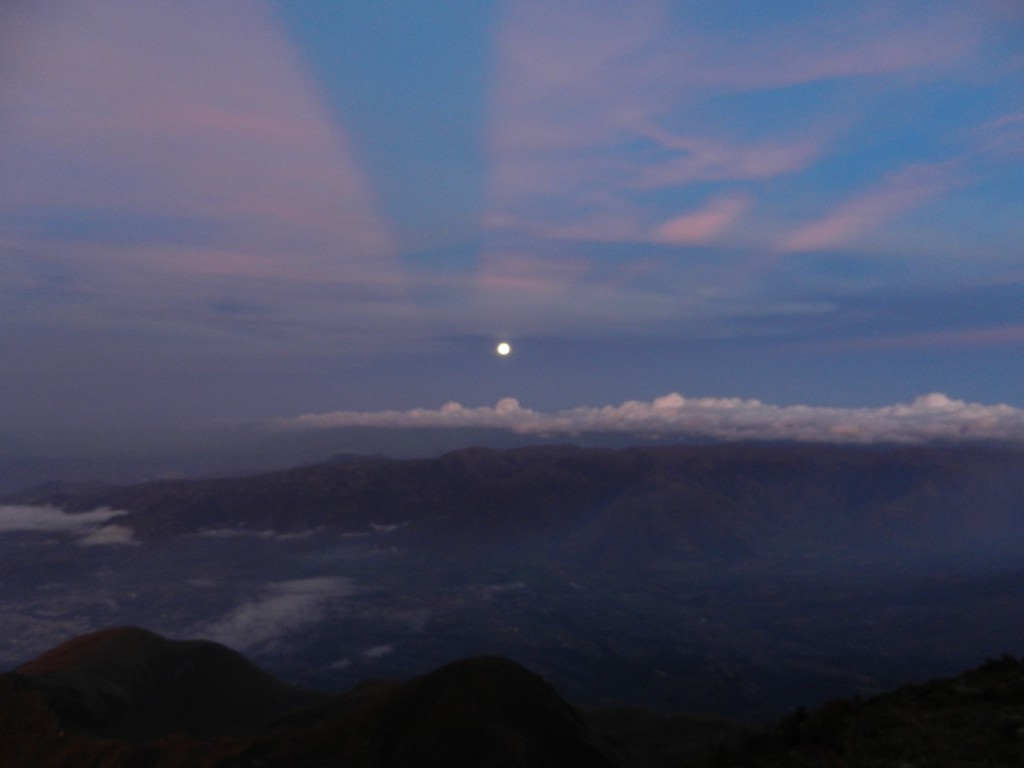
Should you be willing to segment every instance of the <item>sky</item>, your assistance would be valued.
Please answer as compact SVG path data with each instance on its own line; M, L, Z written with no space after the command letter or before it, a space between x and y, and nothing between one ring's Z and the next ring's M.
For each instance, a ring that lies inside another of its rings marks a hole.
M13 0L0 13L0 451L33 450L53 444L130 445L172 428L247 422L314 430L327 426L480 426L541 433L615 429L685 434L863 441L969 437L1024 438L1024 6L1013 0L811 2L524 0L424 3L411 0L48 0Z

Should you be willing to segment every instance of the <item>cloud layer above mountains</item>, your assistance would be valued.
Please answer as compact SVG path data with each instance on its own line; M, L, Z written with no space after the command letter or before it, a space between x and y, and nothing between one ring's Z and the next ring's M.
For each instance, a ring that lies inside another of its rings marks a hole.
M437 409L365 412L344 411L306 415L276 422L281 428L310 429L357 427L386 428L491 428L529 435L548 436L594 433L625 433L639 436L731 440L787 440L840 443L918 443L934 441L1024 441L1024 411L1004 404L990 405L965 402L934 392L907 403L879 407L843 408L796 405L771 405L755 399L723 398L687 398L675 392L647 402L633 401L599 407L579 407L547 413L525 408L514 398L503 398L495 406L467 407L453 401Z

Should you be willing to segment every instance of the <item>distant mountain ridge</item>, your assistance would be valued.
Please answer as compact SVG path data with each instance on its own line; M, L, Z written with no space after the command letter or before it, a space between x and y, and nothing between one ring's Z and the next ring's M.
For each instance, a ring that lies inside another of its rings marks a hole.
M140 538L158 538L218 527L289 532L320 527L357 530L372 524L409 524L407 533L429 537L496 532L499 538L545 532L587 514L592 539L601 525L612 530L621 523L635 532L638 516L646 528L671 528L669 539L689 538L695 546L714 546L754 535L765 527L799 525L813 518L815 526L844 517L852 536L870 536L872 526L885 526L887 537L925 523L936 533L986 520L993 541L1005 540L1007 532L1024 532L1024 521L1006 515L1006 501L1024 497L1024 450L998 447L849 447L805 445L730 444L609 449L549 446L505 450L465 449L431 459L395 460L371 457L343 459L246 477L200 480L169 480L83 491L45 488L12 496L22 503L54 503L72 512L106 506L130 512L118 522L132 527Z

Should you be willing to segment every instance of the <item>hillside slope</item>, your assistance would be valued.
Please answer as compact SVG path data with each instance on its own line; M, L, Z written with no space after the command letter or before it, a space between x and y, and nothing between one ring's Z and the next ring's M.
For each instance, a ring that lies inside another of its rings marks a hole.
M610 768L620 764L582 718L547 683L509 660L487 657L463 660L406 683L370 683L347 694L331 697L296 690L274 680L229 649L210 642L169 640L137 628L114 628L71 640L0 678L0 759L7 768L50 766L228 766L287 765L296 768L334 764L367 768L410 766L534 766L538 768Z
M1005 768L1019 766L1024 755L1024 659L1006 656L959 675L873 697L837 700L810 712L802 709L773 725L750 729L708 717L657 714L638 710L583 712L566 703L548 683L510 660L492 656L462 659L406 682L367 682L344 694L331 696L299 691L276 681L228 649L203 641L172 641L136 628L116 628L73 639L0 678L0 760L6 768L172 766L199 768L285 765L295 768L341 765L357 768L525 767L530 768L633 768L834 766L885 768L912 765Z

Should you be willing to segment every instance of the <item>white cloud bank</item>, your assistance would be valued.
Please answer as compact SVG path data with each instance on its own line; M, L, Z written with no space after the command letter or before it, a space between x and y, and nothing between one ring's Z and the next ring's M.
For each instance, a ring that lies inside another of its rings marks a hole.
M800 405L778 406L751 399L727 398L687 398L675 392L648 402L628 401L616 406L580 407L548 413L525 408L514 398L503 398L493 407L466 407L452 401L438 409L415 409L404 411L357 412L347 411L306 415L277 422L279 426L302 429L353 427L403 428L495 428L522 434L549 435L577 435L587 433L618 433L653 436L731 440L787 440L840 443L918 443L934 441L1024 441L1024 411L1004 404L986 405L952 399L938 392L922 396L909 403L870 408L843 408Z
M79 543L85 546L135 543L132 528L109 523L115 518L125 515L127 511L104 508L82 513L67 513L57 507L28 505L0 505L0 534L12 532L65 533L81 536Z

